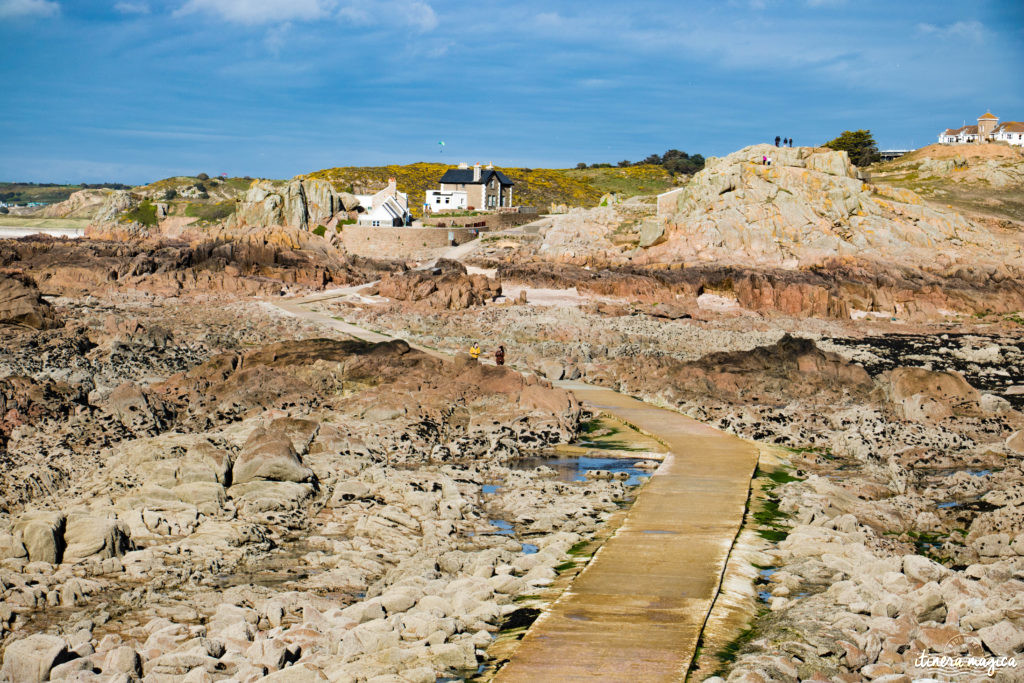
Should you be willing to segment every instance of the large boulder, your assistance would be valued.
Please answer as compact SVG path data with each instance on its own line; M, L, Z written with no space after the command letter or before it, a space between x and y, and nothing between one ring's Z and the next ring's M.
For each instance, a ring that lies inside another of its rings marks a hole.
M23 326L35 329L46 329L58 327L63 324L54 310L41 296L34 283L8 276L0 275L0 325L6 324Z
M67 645L61 637L45 634L35 634L9 644L5 652L1 673L6 680L12 683L41 683L49 680L51 670L67 652Z
M30 561L34 562L39 561L55 564L60 563L63 557L65 545L64 536L66 520L65 515L59 512L38 511L24 513L13 526L16 536L20 533L22 542L27 551Z
M301 482L309 481L313 475L312 471L303 465L288 434L283 430L273 430L257 429L246 441L235 463L233 470L233 483L236 485L257 480Z
M67 563L95 556L101 559L120 556L131 549L130 533L126 524L114 518L100 517L77 513L68 515L64 537L66 548L63 559Z
M980 410L980 393L965 380L959 373L927 370L922 368L899 367L889 373L885 387L886 393L896 412L905 419L916 421L936 421L955 415L977 415Z

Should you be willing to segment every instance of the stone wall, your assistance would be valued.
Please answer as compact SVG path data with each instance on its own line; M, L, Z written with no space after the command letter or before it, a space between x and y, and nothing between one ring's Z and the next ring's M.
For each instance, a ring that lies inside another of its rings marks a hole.
M528 213L521 213L510 211L502 212L488 213L475 216L448 216L443 213L436 213L423 220L435 227L474 227L484 230L499 230L519 226L536 220L540 217L536 212Z
M451 245L450 234L458 245L473 239L480 233L487 229L457 228L374 227L355 225L346 225L340 234L346 251L356 255L384 259L407 259L430 258Z

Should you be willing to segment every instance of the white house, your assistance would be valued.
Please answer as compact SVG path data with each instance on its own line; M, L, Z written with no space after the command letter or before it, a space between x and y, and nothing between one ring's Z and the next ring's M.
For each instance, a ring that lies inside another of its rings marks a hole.
M439 190L428 190L425 195L425 208L429 207L431 211L440 211L454 209L463 209L489 211L512 207L512 188L515 182L489 164L485 168L476 163L471 169L466 163L460 163L457 169L447 169L444 175L439 179Z
M964 126L956 129L947 129L938 135L939 143L948 144L961 144L990 141L1004 141L1010 144L1024 146L1024 123L1013 121L999 123L999 118L988 112L977 119L977 125Z
M1006 122L998 125L992 133L992 138L998 141L1004 141L1013 145L1024 146L1024 122L1017 122Z
M375 227L390 227L405 226L411 224L412 218L408 208L408 194L397 191L397 183L395 178L389 178L387 187L373 195L366 200L360 196L360 204L367 210L358 217L357 224Z
M468 206L468 194L466 191L454 190L427 190L424 209L432 212L452 210L465 210Z

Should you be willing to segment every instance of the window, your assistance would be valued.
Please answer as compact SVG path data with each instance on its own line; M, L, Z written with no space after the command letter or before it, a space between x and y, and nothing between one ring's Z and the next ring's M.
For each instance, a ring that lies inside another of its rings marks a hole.
M445 204L449 204L450 202L450 198L446 197L445 200Z

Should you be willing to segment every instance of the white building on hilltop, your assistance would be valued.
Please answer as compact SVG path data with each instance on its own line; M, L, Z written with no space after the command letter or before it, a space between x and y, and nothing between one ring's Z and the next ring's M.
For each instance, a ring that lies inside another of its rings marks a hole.
M360 215L357 221L359 225L378 227L397 227L411 225L412 217L409 211L407 193L397 192L397 182L395 178L389 178L387 187L368 198L360 197L360 203L367 211Z
M957 129L947 129L938 135L939 143L948 144L963 144L980 142L1001 141L1014 145L1024 146L1024 122L1010 121L999 124L999 118L988 111L977 119L977 125L963 126Z

